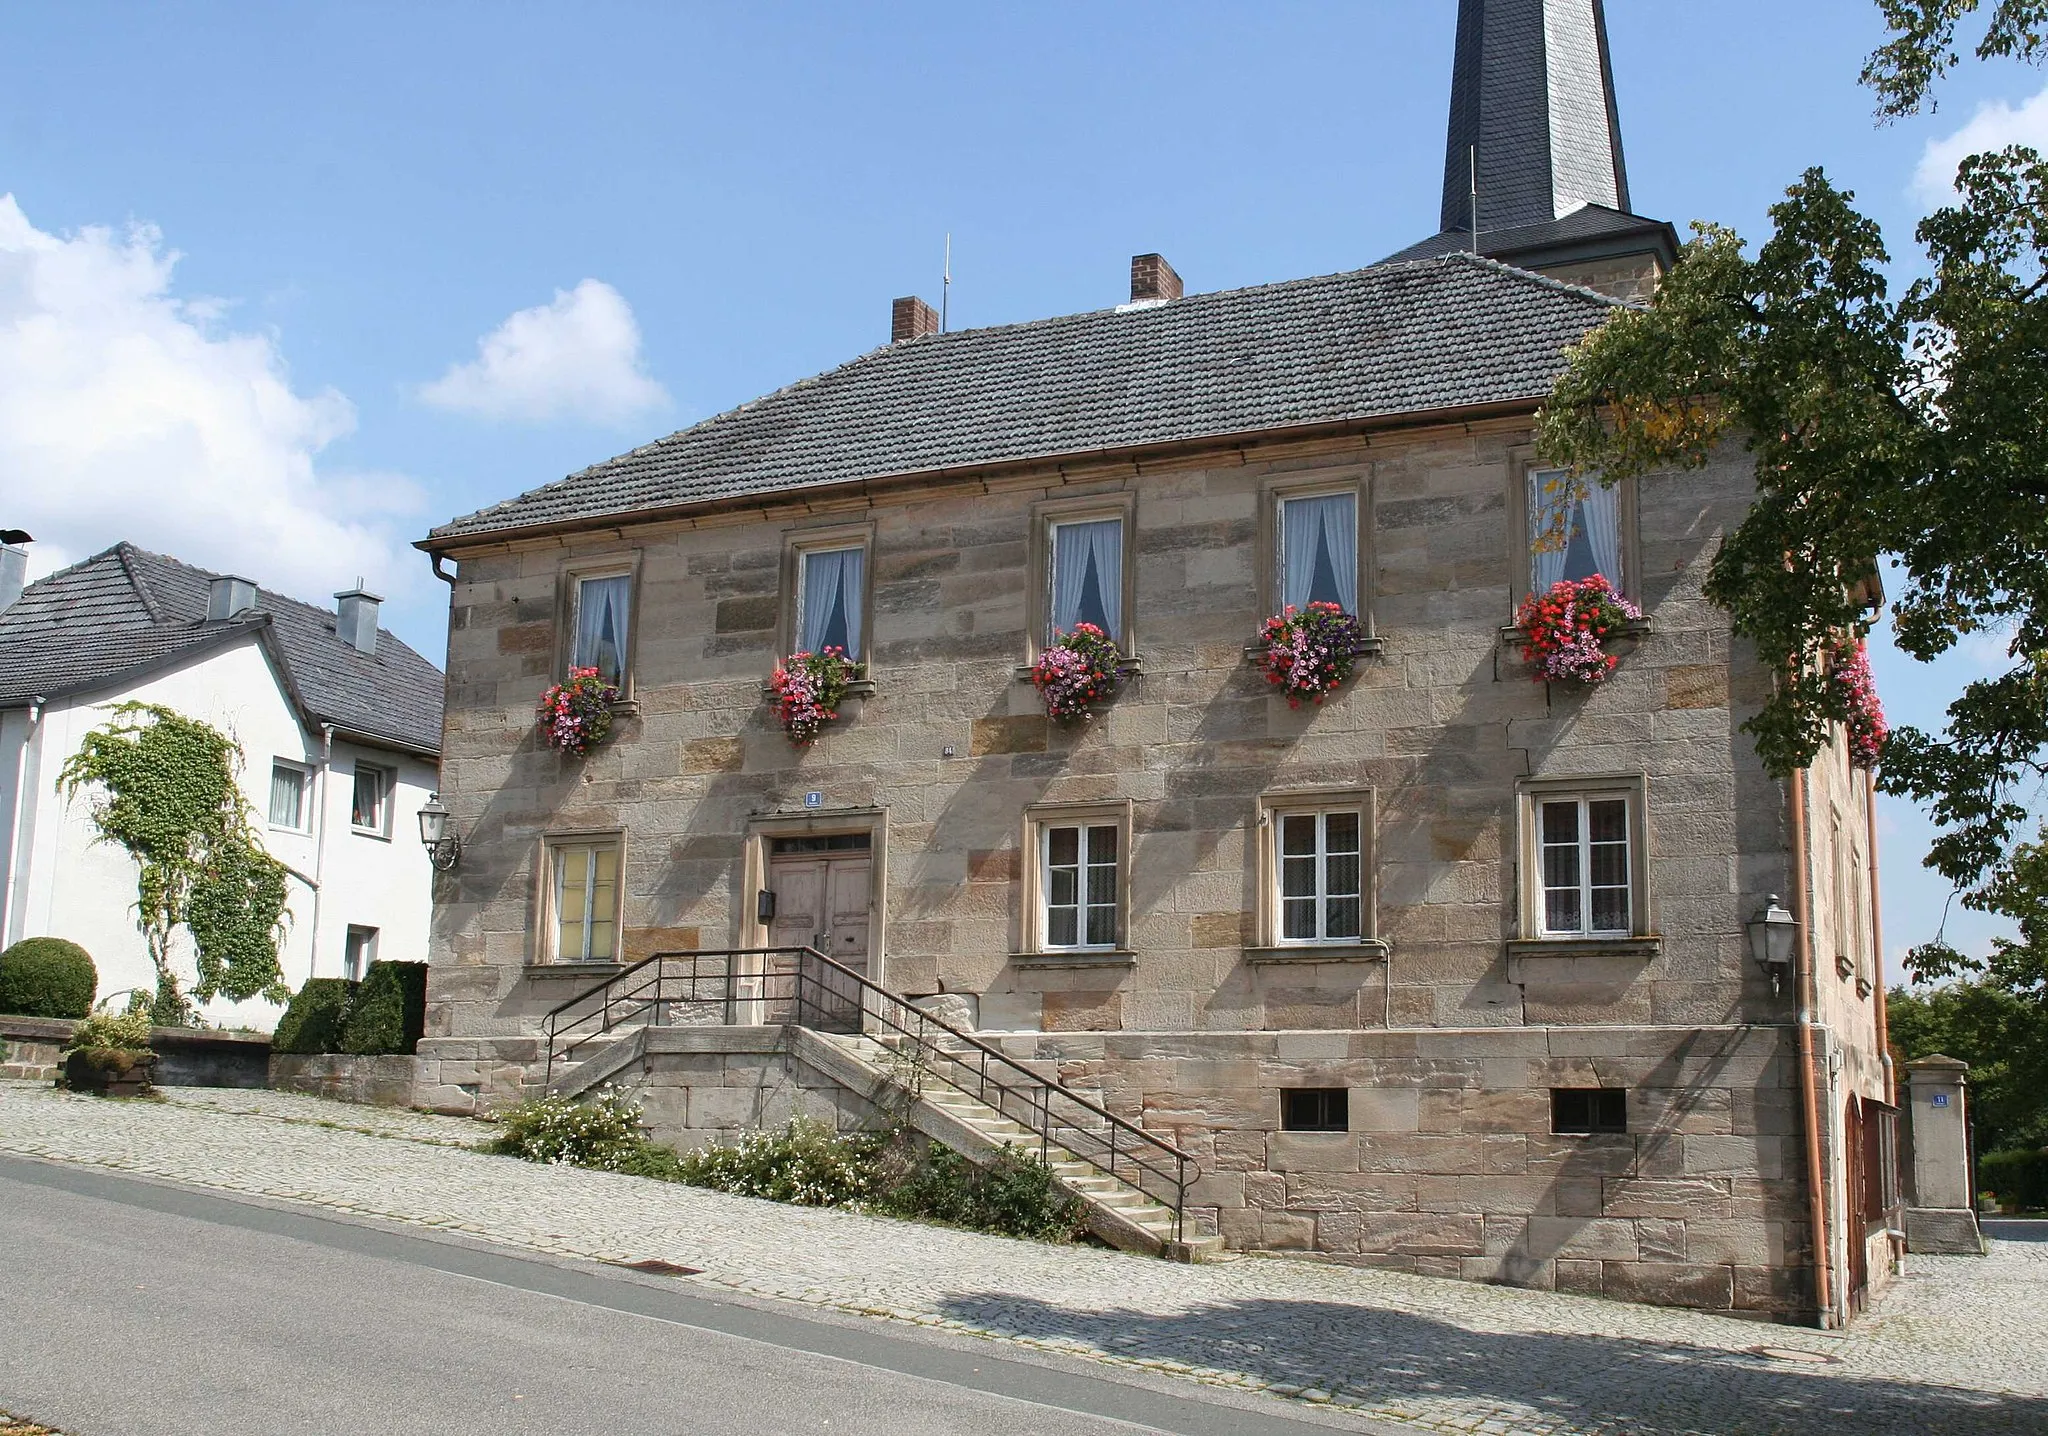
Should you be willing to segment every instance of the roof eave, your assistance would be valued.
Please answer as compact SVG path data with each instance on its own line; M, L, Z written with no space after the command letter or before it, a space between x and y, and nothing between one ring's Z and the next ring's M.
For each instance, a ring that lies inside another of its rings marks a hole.
M1013 459L896 472L822 484L771 489L748 495L710 498L576 518L443 535L431 534L413 543L415 549L436 556L513 541L605 530L804 499L972 477L992 477L1049 465L1077 462L1131 461L1280 440L1305 440L1342 435L1478 422L1534 411L1548 395L1539 394L1513 399L1229 432L1145 444L1050 452Z

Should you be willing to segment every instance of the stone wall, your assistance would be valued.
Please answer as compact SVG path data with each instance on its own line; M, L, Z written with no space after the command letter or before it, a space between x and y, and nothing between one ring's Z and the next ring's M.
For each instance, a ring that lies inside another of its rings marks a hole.
M296 1092L360 1104L410 1108L416 1104L417 1058L402 1054L368 1056L349 1054L273 1054L269 1060L269 1086L276 1090Z
M53 1081L60 1070L60 1055L76 1023L66 1020L0 1015L0 1078Z

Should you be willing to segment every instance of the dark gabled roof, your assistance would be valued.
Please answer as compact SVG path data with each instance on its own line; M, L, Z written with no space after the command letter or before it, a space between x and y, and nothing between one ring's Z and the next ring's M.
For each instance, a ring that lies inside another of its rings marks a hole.
M1503 262L1528 266L1564 263L1578 258L1646 251L1657 253L1667 269L1675 261L1678 245L1675 229L1668 223L1588 203L1564 217L1506 228L1482 229L1478 237L1480 253ZM1448 230L1409 246L1381 261L1389 266L1471 251L1474 237L1466 230Z
M1562 352L1611 313L1615 300L1468 255L1201 295L1160 304L931 336L889 346L554 483L436 528L420 546L432 550L487 536L860 481L1314 425L1542 399L1562 370Z
M276 662L303 721L310 726L330 724L352 736L434 756L440 752L444 683L441 672L387 631L380 630L375 655L362 653L339 638L334 613L261 589L257 607L227 621L206 620L211 573L123 543L28 586L16 602L0 612L0 707L107 689L254 634Z

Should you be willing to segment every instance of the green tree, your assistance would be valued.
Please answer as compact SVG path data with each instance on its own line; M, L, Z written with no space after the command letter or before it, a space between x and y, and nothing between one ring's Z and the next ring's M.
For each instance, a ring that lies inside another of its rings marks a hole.
M1883 746L1879 786L1927 805L1940 830L1927 859L1973 908L2014 918L2022 936L1998 944L1989 966L2012 989L2048 999L2048 826L2040 826L2037 800L2048 770L2048 409L2041 399L2048 344L2048 163L2021 146L1965 159L1955 201L1917 226L1928 274L1892 296L1884 234L1820 168L1809 169L1771 211L1772 233L1752 256L1734 231L1704 223L1647 308L1622 312L1579 346L1541 419L1540 447L1551 460L1605 482L1665 467L1698 467L1732 444L1753 456L1758 500L1715 557L1706 591L1780 675L1760 713L1746 725L1766 766L1783 776L1811 762L1849 711L1828 666L1842 635L1863 635L1875 620L1865 598L1884 558L1895 560L1905 580L1890 609L1898 647L1924 663L1980 632L2005 639L2010 666L1964 687L1937 734L1900 727ZM1864 69L1886 119L1932 105L1930 86L1957 61L1956 30L1979 0L1878 0L1892 37ZM1999 0L1976 53L2038 61L2048 54L2044 0ZM1981 966L1938 940L1914 949L1914 968L1925 977Z
M1969 1109L1979 1152L2048 1146L2048 1006L2015 995L1994 980L1977 980L1936 988L1893 988L1888 995L1889 1029L1895 1057L1900 1063L1939 1053L1969 1062Z
M237 780L243 757L235 741L211 726L159 705L131 702L117 705L109 722L89 734L59 772L59 786L68 799L89 788L96 839L124 848L137 864L136 918L157 974L152 1016L159 1025L181 1025L194 1015L173 963L173 941L180 926L190 932L197 957L192 997L283 1000L289 995L282 978L277 948L286 922L287 869L262 849Z

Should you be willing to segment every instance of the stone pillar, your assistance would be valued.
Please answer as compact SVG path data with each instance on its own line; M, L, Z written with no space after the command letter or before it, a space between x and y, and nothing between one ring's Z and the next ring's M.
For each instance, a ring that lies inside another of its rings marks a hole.
M1922 1254L1982 1254L1984 1250L1970 1184L1965 1088L1968 1063L1939 1054L1906 1063L1912 1147L1911 1193L1906 1215L1909 1252Z

